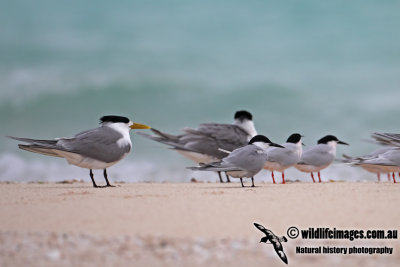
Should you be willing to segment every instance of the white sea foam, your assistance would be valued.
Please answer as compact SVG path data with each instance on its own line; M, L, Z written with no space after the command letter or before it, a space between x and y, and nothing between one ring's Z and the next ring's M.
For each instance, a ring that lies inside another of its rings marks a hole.
M69 165L64 160L56 159L26 159L10 153L0 154L0 181L28 182L31 181L44 181L53 182L76 179L77 180L90 181L88 170ZM125 160L108 169L108 174L111 181L136 182L190 182L193 177L196 181L213 182L219 181L217 174L213 172L194 172L187 170L183 164L174 166L160 165L154 162L139 160L141 161ZM376 180L376 176L368 173L361 169L340 164L334 164L321 171L322 180L327 181L331 180L338 181L372 181ZM291 168L285 171L285 179L295 181L311 182L310 175ZM255 178L255 182L270 182L272 181L270 172L262 170ZM102 171L94 170L94 173L96 181L103 182L103 176ZM275 179L279 184L281 181L281 174L276 172ZM230 178L238 183L238 179ZM385 175L381 180L386 181ZM318 179L316 173L314 178ZM224 174L222 179L226 180ZM245 182L250 180L244 179Z

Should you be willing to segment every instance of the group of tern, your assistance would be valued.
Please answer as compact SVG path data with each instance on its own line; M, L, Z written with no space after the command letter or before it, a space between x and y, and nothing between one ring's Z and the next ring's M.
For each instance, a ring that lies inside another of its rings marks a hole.
M296 133L290 136L285 144L279 145L271 142L267 137L257 134L252 118L252 114L247 111L239 111L235 113L233 124L222 124L212 123L202 124L196 129L184 128L182 135L171 135L155 129L151 129L156 135L141 134L151 139L168 145L186 157L198 163L198 167L190 167L194 170L217 171L222 182L221 172L225 172L229 182L229 176L240 179L243 187L242 178L251 178L254 187L254 176L264 168L269 170L282 172L282 178L284 184L284 170L292 166L306 172L318 172L329 165L334 159L336 152L336 143L344 143L332 136L327 136L319 141L318 145L302 153L301 135ZM149 129L149 126L132 122L128 118L120 116L103 116L100 120L100 126L94 129L81 132L70 138L59 138L51 140L45 140L14 137L10 137L27 144L19 144L19 148L25 150L50 156L65 158L70 164L89 169L89 173L94 187L99 187L96 183L93 176L92 169L103 169L107 188L111 186L108 179L106 169L124 158L130 151L132 146L129 133L129 129Z
M358 157L353 157L343 154L344 159L342 159L342 162L347 163L354 166L358 166L368 171L377 175L378 181L380 181L381 174L387 174L389 181L390 179L390 174L392 174L393 180L396 184L395 173L398 172L400 176L400 134L386 133L374 133L371 135L375 142L383 146L382 147L368 154Z
M254 188L254 175L264 169L271 171L273 183L275 183L274 171L282 172L282 183L285 183L284 171L292 166L301 171L309 173L315 183L313 172L317 172L321 183L320 171L330 165L335 160L337 144L347 144L332 135L328 135L320 139L316 145L310 147L303 152L302 145L302 135L298 133L291 134L284 144L277 144L270 141L266 136L257 134L251 112L242 110L235 112L233 124L222 124L212 123L200 124L198 129L184 128L181 135L172 135L155 129L151 129L155 135L139 134L152 140L168 145L173 149L200 165L196 167L189 167L189 169L199 171L217 171L221 180L221 172L225 172L229 182L229 177L240 178L242 186L244 186L242 178L251 178Z
M252 114L244 110L235 112L234 122L230 124L212 123L201 124L195 129L185 127L180 135L169 134L142 124L135 123L125 117L112 115L100 117L100 126L94 129L83 131L70 138L59 138L51 140L42 140L26 138L9 137L27 144L19 144L19 148L25 150L50 156L65 158L70 164L89 169L89 173L94 187L112 187L108 180L106 169L123 159L131 150L132 145L129 133L130 129L151 129L154 135L139 133L141 135L152 140L165 144L184 156L196 162L198 166L187 168L198 171L214 171L218 173L220 182L224 182L220 173L225 172L227 181L230 182L229 177L240 178L241 184L244 188L243 178L251 178L254 188L254 176L263 169L271 171L273 183L275 183L274 171L282 173L282 183L285 183L284 171L292 166L302 172L310 173L314 183L315 181L313 172L318 174L319 182L321 182L320 171L328 166L335 160L337 144L349 145L332 135L327 135L318 140L317 144L303 150L302 135L298 133L291 134L285 143L277 144L270 141L266 136L258 134L255 128ZM381 134L377 133L373 135L377 142L388 146L378 151L362 157L353 157L345 156L344 162L354 165L358 165L375 173L400 172L400 134ZM93 176L92 169L103 169L106 186L97 186Z

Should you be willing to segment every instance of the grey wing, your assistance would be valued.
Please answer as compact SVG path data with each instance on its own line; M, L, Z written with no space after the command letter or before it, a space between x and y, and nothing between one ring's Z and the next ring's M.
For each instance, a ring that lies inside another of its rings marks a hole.
M211 155L218 155L219 158L226 156L226 154L218 150L218 148L224 149L230 151L246 145L251 137L240 127L236 125L228 124L224 124L209 123L205 124L201 124L197 129L193 129L185 128L184 130L186 134L183 138L192 142L186 145L196 151Z
M257 172L262 169L266 161L267 157L264 150L254 145L246 145L246 146L236 149L230 153L227 157L222 159L222 165L226 165L235 166L244 170L254 171Z
M185 128L183 129L184 133L180 135L172 135L153 129L151 130L157 135L147 135L142 133L138 133L147 138L172 146L173 149L194 152L208 155L220 159L222 159L227 154L217 149L220 148L231 151L248 143L246 131L235 125L225 124L201 124L198 129Z
M72 138L60 138L57 143L57 146L62 150L75 153L91 158L105 162L109 163L111 162L118 161L124 154L129 152L131 148L130 144L125 144L124 146L120 147L116 142L123 137L121 134L108 127L100 127L79 133Z
M323 166L327 164L329 164L334 160L334 156L332 154L328 153L327 152L326 147L317 145L306 151L304 151L298 164L312 165L315 166Z
M298 158L296 154L292 151L286 148L273 147L273 148L267 150L267 160L271 162L277 162L285 166L288 165L292 165L298 162Z
M352 157L345 154L343 154L344 159L342 159L342 162L347 163L359 163L366 160L371 159L373 159L377 157L381 154L383 154L387 152L392 149L394 148L392 147L386 146L381 148L380 148L368 154L362 156L356 157Z
M400 148L392 148L392 149L382 154L377 155L375 158L365 159L367 160L362 161L362 163L371 164L381 165L394 166L400 166Z
M184 148L184 144L181 140L180 142L181 135L172 135L158 130L153 128L149 129L154 133L157 135L151 135L143 133L138 132L137 134L152 140L168 145L172 146L174 148Z
M378 133L376 132L371 135L377 142L385 145L389 145L400 146L400 134L390 133Z

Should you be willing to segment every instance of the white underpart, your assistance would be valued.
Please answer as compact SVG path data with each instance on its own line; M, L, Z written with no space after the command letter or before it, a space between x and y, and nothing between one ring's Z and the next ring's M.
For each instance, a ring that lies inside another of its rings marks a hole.
M205 163L205 164L218 161L220 160L216 158L208 155L195 152L181 150L177 150L177 152L190 159L198 163Z
M310 165L300 164L296 165L296 169L297 169L303 172L317 172L328 167L333 162L329 162L329 163L320 166L316 166L309 164ZM326 152L328 153L332 155L333 155L334 159L336 156L336 151L337 141L329 141L327 144L329 148L330 149Z
M326 144L330 147L330 150L327 152L329 153L335 157L336 157L336 153L337 141L330 141Z
M307 165L299 164L295 165L296 167L296 169L300 170L300 171L309 173L312 172L317 172L329 166L331 163L328 164L320 166Z
M84 168L93 169L105 169L113 165L119 161L111 162L108 163L100 161L87 157L85 157L79 154L75 153L58 150L52 150L56 153L61 156L65 158L69 164L77 166ZM120 159L120 160L126 156L126 154Z
M250 174L249 176L247 171L228 171L227 174L232 177L235 178L251 178Z
M377 165L361 164L360 167L367 171L377 174L380 173L389 173L388 169L381 165Z
M281 172L294 165L283 165L279 162L275 162L267 161L264 166L264 170L265 169L272 171L276 171ZM281 145L285 147L285 148L297 154L298 160L300 160L302 152L302 144L300 140L299 142L295 144L293 143L285 143ZM267 153L268 155L268 150Z
M255 128L254 124L252 120L245 120L241 121L239 120L235 120L233 124L239 126L245 130L249 135L248 141L250 141L252 137L256 136L257 134L257 132Z

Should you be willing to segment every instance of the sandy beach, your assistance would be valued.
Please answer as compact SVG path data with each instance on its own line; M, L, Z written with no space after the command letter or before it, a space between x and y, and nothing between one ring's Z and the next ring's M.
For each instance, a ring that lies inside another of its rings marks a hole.
M395 230L400 229L400 214L397 210L400 202L399 185L391 183L361 182L292 183L284 184L258 183L256 188L241 188L239 183L224 184L214 183L123 183L114 188L94 189L87 183L0 183L0 266L209 266L285 266L277 256L271 245L258 243L263 234L252 225L256 221L280 236L287 236L288 227L295 226L300 229L323 227L343 229L368 230L372 229ZM390 266L397 266L400 259L400 245L398 240L306 240L299 237L282 244L291 266ZM325 246L354 246L377 247L390 247L394 249L391 255L368 254L358 255L296 254L296 246Z

